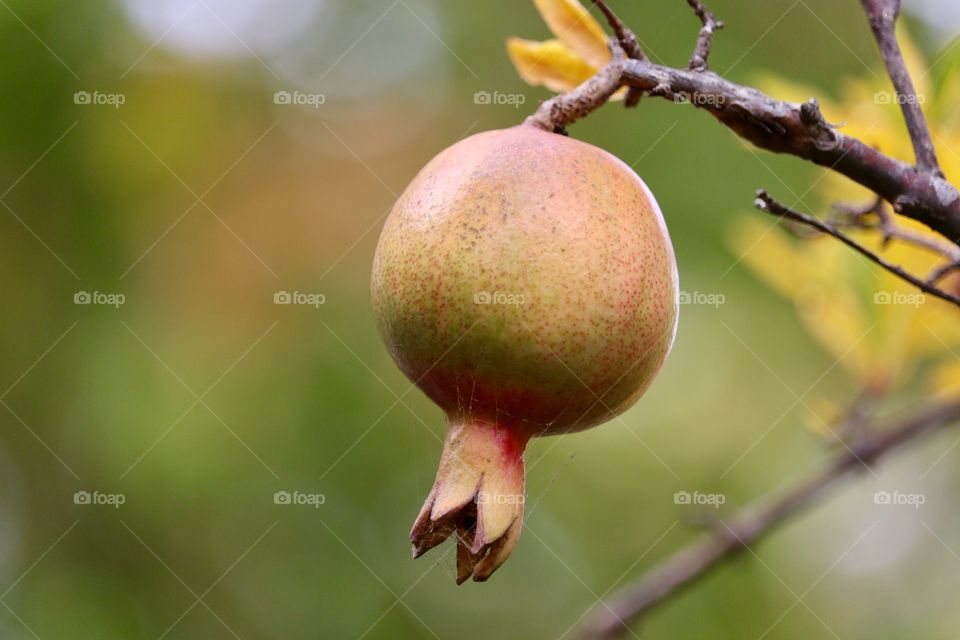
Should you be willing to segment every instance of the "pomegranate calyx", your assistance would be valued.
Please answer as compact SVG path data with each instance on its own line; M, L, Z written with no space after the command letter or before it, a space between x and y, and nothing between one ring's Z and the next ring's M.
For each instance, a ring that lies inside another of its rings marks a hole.
M475 581L485 581L506 559L515 547L522 528L524 495L524 472L522 455L528 436L494 421L470 417L452 419L434 485L415 522L410 535L415 559L455 534L457 543L457 583L461 584L472 576Z

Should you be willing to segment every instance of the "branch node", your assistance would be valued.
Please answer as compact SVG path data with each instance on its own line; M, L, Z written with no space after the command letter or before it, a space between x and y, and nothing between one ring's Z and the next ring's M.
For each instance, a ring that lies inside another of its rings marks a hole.
M818 101L814 98L810 98L807 102L801 104L800 110L801 120L808 125L813 125L828 126L819 107Z
M675 95L669 84L663 83L659 83L649 90L650 96L671 98Z
M892 204L895 212L899 214L912 207L917 205L917 201L912 195L906 194L899 194L894 200Z
M818 101L814 98L810 98L809 100L801 104L799 110L801 122L805 125L812 131L812 139L814 144L819 150L826 151L832 150L836 148L838 144L838 137L834 128L831 124L826 121L820 109Z

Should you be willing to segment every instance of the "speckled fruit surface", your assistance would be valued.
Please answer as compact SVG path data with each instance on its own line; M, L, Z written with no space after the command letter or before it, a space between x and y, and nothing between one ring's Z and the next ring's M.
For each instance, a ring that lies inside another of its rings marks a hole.
M406 375L448 414L451 425L437 481L411 533L417 555L457 531L463 557L459 579L485 579L511 551L522 521L522 450L530 437L575 431L599 424L626 410L642 395L665 359L675 335L678 310L678 278L672 246L657 202L638 176L618 158L592 145L526 125L476 134L447 148L425 166L399 198L383 229L373 264L372 299L380 330L394 360ZM483 497L485 483L504 496L521 496L512 500Z

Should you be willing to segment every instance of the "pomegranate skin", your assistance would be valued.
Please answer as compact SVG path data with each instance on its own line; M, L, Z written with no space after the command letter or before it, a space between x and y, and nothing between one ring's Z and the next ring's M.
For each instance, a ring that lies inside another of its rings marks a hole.
M510 554L522 524L522 451L530 437L578 431L609 420L634 404L648 387L670 350L676 332L679 294L676 263L666 226L654 197L636 173L616 157L592 145L526 125L476 134L442 151L424 167L398 199L382 230L372 269L373 306L384 341L401 371L447 413L450 427L436 483L410 535L417 556L456 531L459 540L458 583L471 576L482 581ZM484 483L500 496L485 495Z
M383 229L373 266L372 289L374 308L384 340L398 365L433 401L446 411L510 416L515 426L542 435L579 430L607 420L631 406L652 380L673 342L678 314L678 279L672 247L657 203L635 172L606 151L577 140L522 125L473 135L440 153L420 172L398 200Z

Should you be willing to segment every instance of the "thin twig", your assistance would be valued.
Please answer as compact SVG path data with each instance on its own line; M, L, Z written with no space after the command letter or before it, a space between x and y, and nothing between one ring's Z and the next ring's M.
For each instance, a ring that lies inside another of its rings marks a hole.
M920 169L943 177L927 123L921 108L921 99L917 95L897 40L895 30L896 21L900 11L900 0L862 0L874 36L877 42L889 76L895 89L895 97L901 108L913 146L917 165Z
M628 28L603 0L592 0L593 4L599 8L606 18L620 44L623 49L626 56L631 59L642 60L647 59L634 32Z
M942 266L934 270L927 279L927 283L934 284L938 282L954 271L960 271L960 261L951 263Z
M702 71L708 68L707 60L712 46L713 35L715 31L721 29L724 25L722 21L717 20L714 14L706 9L700 0L686 0L701 21L702 26L699 32L694 51L688 63L688 69L695 71Z
M603 0L591 0L605 16L627 58L638 60L647 60L646 56L641 47L639 40L633 31L629 29ZM624 101L626 107L635 107L642 97L643 91L634 87L630 87Z
M917 232L898 226L888 210L886 203L879 196L874 202L865 207L856 207L840 204L835 204L834 209L844 216L828 220L834 227L841 230L846 229L881 230L885 247L891 240L898 240L928 250L941 256L952 262L960 262L960 246L954 244L941 241L930 235ZM874 223L869 220L870 214L875 214L878 222Z
M937 241L936 238L896 226L892 226L881 231L887 239L898 239L902 241L928 250L955 261L960 259L960 248L956 245Z
M827 465L795 483L772 494L739 511L730 518L719 520L709 533L675 553L611 599L582 627L581 637L585 640L604 640L617 637L623 633L625 624L633 622L678 591L704 576L721 562L750 547L786 519L810 507L825 495L827 489L852 472L873 464L888 452L923 435L951 424L960 418L960 402L935 407L908 417L885 429L865 431Z
M768 212L779 217L802 223L817 229L839 240L877 264L928 294L960 306L960 298L940 289L926 281L911 274L901 267L886 260L857 242L837 229L832 225L808 215L789 208L773 199L766 191L761 189L757 193L756 205L758 209Z

